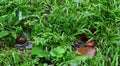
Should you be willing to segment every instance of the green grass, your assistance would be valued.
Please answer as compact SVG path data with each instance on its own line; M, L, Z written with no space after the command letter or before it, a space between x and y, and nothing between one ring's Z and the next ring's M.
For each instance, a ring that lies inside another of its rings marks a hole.
M120 64L120 12L120 1L118 0L95 0L97 1L91 0L84 1L80 0L72 0L74 1L68 0L61 0L63 1L55 0L29 0L31 1L25 0L1 0L0 3L0 32L3 31L6 33L1 33L0 38L1 45L0 46L4 43L5 43L6 47L14 46L15 42L15 39L17 35L22 35L24 36L32 42L34 46L33 50L30 52L32 53L31 57L27 57L25 56L21 61L21 54L18 52L14 51L10 52L9 50L4 49L4 51L1 47L0 54L0 65L5 65L5 66L9 65L14 66L20 65L21 66L39 65L44 66L48 64L55 64L58 66L63 66L61 65L69 66L67 65L74 66L72 65L79 66L110 66L119 66ZM97 44L97 53L95 57L91 59L89 59L83 56L84 57L75 57L73 52L71 48L72 48L72 42L78 40L77 35L80 34L85 34L89 39L90 40L96 40ZM22 14L22 20L19 20L18 15L21 10ZM51 9L49 14L45 14L45 9ZM46 22L45 18L47 17L49 18ZM94 30L94 32L91 31Z

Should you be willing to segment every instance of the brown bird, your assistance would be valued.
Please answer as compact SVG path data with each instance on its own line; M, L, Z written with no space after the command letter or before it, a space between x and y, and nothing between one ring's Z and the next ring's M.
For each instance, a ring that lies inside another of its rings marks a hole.
M95 41L89 41L89 43L88 41L84 47L77 48L79 49L77 50L76 51L76 56L85 55L89 57L90 58L94 57L94 55L95 55L97 50L96 49L94 46L95 45Z

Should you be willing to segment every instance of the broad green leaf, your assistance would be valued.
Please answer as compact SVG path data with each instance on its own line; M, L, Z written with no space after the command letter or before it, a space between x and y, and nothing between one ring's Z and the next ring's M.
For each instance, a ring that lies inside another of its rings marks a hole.
M57 58L63 57L64 52L65 54L66 49L59 46L55 48L49 53L54 57L58 57Z
M63 48L59 46L56 48L54 49L59 53L65 53L66 50Z
M47 56L47 52L44 51L39 48L41 47L35 47L31 50L31 54L36 55L40 56L38 57L43 57Z
M0 32L0 38L1 38L8 35L9 33L10 32L4 30Z
M82 63L80 62L83 61L84 61L88 59L88 57L86 56L78 56L73 59L67 62L71 65L69 66L77 66Z

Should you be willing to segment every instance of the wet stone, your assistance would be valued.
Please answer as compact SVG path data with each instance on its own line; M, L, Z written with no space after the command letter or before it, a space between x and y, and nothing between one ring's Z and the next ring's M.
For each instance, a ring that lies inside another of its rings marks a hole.
M23 44L15 44L15 48L18 50L23 51L24 49L31 50L33 47L32 43L28 42L27 42Z
M30 44L26 46L26 49L30 50L34 47L32 46L34 45Z

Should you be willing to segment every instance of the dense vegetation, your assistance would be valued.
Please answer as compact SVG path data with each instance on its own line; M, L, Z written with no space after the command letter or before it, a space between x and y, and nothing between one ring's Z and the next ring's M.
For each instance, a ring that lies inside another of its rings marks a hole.
M109 65L114 66L118 66L120 62L120 10L120 1L118 0L85 0L87 1L79 0L0 0L0 52L0 66L2 65L7 66L31 66L38 65L42 66L53 65L62 66L62 65L66 66L70 65L71 66L107 66ZM90 59L85 56L75 56L74 51L72 51L72 42L79 40L80 36L77 36L80 34L85 34L89 40L96 40L97 46L97 53L95 57L91 59ZM8 49L15 46L16 39L18 35L25 37L28 41L32 43L33 45L34 46L32 50L26 50L25 52L29 51L32 54L28 57L27 55L22 55L21 51L16 50L12 50Z

